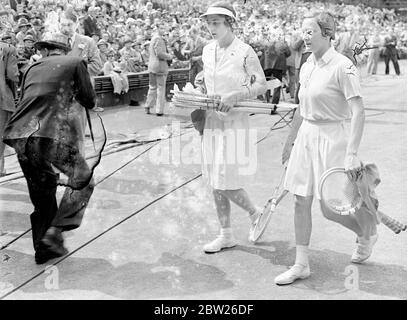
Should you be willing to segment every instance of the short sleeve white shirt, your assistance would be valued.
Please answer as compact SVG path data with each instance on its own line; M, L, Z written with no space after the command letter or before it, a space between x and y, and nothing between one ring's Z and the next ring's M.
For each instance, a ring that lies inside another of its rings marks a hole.
M318 62L312 53L302 67L300 73L300 89L299 93L300 107L300 112L303 118L312 121L339 121L351 118L351 111L348 100L354 97L361 97L360 77L357 69L350 59L339 53L331 46Z

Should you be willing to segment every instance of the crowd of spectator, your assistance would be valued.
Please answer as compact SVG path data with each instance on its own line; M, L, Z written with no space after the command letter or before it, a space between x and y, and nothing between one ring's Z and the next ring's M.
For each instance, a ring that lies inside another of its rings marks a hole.
M171 68L189 68L191 83L202 68L200 57L203 47L212 37L199 17L211 2L193 0L158 0L150 2L145 0L132 1L128 0L26 0L13 9L7 0L1 5L0 17L1 40L16 46L19 57L19 67L22 74L29 64L39 58L33 47L34 43L39 40L44 32L58 28L58 15L64 10L73 10L80 20L78 32L92 38L97 45L104 69L100 70L100 75L113 70L119 71L123 74L147 70L149 55L149 44L157 26L165 27L164 37L169 53L174 57L169 63ZM380 9L358 5L348 5L320 2L307 2L300 0L242 0L233 2L237 15L235 30L236 35L254 47L265 69L275 70L270 74L275 76L297 69L303 49L301 45L301 25L304 15L314 10L326 9L335 14L338 23L336 39L334 45L339 52L351 57L353 48L367 40L367 45L380 42L382 47L388 37L396 37L396 46L402 55L407 45L407 23L400 20L394 10ZM368 52L358 57L361 63L366 61Z

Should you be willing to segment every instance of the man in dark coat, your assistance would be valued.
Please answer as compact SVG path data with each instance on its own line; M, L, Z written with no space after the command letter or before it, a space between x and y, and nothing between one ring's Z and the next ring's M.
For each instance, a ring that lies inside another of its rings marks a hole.
M2 137L5 126L12 113L15 111L15 102L16 90L19 77L19 72L17 64L17 55L16 48L11 45L1 42L0 43L0 137ZM0 140L0 177L6 174L4 167L4 152L5 146L2 140Z
M84 142L84 131L86 120L85 108L92 109L95 104L95 94L85 61L79 57L65 56L69 48L67 36L55 32L34 45L41 52L42 58L27 69L22 82L21 96L15 112L9 120L4 133L4 142L16 150L19 162L27 182L31 201L34 206L34 212L30 215L35 253L35 259L38 264L44 263L50 259L61 256L68 253L63 244L62 232L79 227L85 210L94 188L92 172L80 151ZM56 197L57 185L68 186L58 208ZM67 180L60 179L57 170L67 176Z
M273 77L278 79L278 80L282 81L283 76L286 72L287 68L286 60L291 54L288 44L284 41L280 40L276 40L269 45L265 47L263 56L264 62L264 72L267 79L268 80ZM278 104L280 99L280 92L281 88L279 87L274 89L271 104ZM267 89L266 96L268 102L270 98L270 91Z
M397 75L400 75L400 69L398 61L398 52L396 46L397 39L395 35L390 35L385 38L385 48L384 52L385 64L385 75L389 74L389 68L390 60L392 61L395 71Z
M94 34L98 35L99 37L101 36L101 32L99 27L98 26L96 15L96 11L94 7L89 7L88 10L88 17L83 21L84 29L84 34L89 37L90 37Z

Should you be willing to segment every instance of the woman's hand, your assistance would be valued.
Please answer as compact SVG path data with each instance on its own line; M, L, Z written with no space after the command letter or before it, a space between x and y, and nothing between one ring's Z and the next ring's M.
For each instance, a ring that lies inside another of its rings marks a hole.
M225 112L229 112L241 99L241 93L238 91L233 91L229 93L222 96L221 98L220 105L220 110L218 111Z
M349 177L352 181L356 181L360 175L359 174L360 171L362 167L362 164L357 155L353 154L348 154L345 156L344 165L345 171L348 175Z

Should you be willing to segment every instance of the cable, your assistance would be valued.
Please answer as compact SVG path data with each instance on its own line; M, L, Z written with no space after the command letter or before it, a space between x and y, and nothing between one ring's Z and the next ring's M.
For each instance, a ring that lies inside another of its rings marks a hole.
M186 185L202 176L202 173L192 178L178 186L161 196L148 203L148 204L134 212L128 216L112 226L105 230L101 233L86 242L51 265L55 266L57 265L78 251L102 236L131 218L152 205L165 197L181 188ZM41 275L47 270L44 269L9 292L4 295L0 297L0 300L2 300L8 296L19 290L21 288Z
M106 176L101 180L97 182L95 186L99 185L101 183L114 174L118 171L122 169L129 164L140 157L142 155L149 151L151 148L157 145L161 142L172 138L175 137L181 136L189 132L186 129L184 132L180 134L175 136L171 135L167 138L155 141L143 143L140 144L143 145L148 144L154 142L156 143L131 159L126 163ZM13 243L26 234L30 231L31 231L31 228L30 228L14 239L0 248L0 251L8 247Z

